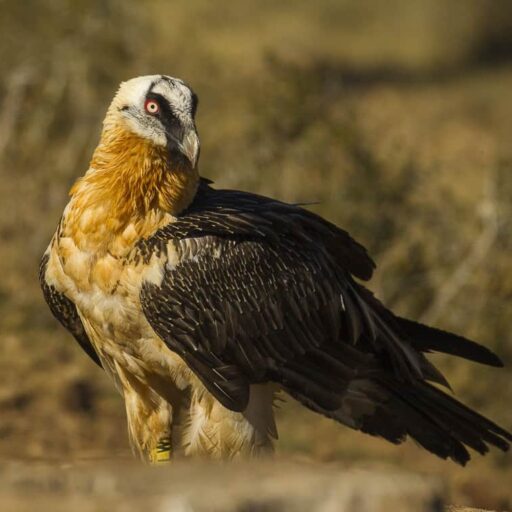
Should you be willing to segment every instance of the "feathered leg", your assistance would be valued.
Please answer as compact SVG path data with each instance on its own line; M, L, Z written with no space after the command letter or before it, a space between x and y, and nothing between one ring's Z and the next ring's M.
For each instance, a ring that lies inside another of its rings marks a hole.
M132 448L141 458L153 463L165 462L171 460L172 450L172 408L170 404L152 389L141 382L138 378L122 369L119 365L116 365L119 377L122 385L127 415L129 436Z
M221 459L231 459L235 457L260 455L273 452L273 445L272 440L277 437L273 413L273 402L274 388L269 385L253 385L251 389L251 396L247 409L241 413L228 410L207 391L203 389L196 389L191 398L187 416L184 420L182 427L182 436L180 443L185 455L205 456Z

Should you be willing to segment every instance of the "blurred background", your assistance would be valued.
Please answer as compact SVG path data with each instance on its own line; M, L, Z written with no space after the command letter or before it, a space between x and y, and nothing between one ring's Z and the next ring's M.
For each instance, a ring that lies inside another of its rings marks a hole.
M161 73L184 78L200 97L197 122L202 142L200 170L220 187L236 187L292 201L318 201L312 209L346 229L369 249L379 268L369 287L396 312L471 337L493 348L504 360L508 369L491 370L471 363L435 358L448 375L457 396L510 429L512 420L512 3L507 0L343 0L221 1L33 0L25 2L0 0L0 457L5 458L68 460L78 458L126 457L129 452L123 404L112 385L49 314L37 281L38 261L54 231L74 180L87 169L89 157L97 142L104 113L120 81L139 75ZM280 435L279 456L349 464L390 464L448 477L457 502L503 509L512 505L512 457L497 453L475 459L466 470L436 459L409 442L399 448L349 430L285 402L279 408Z

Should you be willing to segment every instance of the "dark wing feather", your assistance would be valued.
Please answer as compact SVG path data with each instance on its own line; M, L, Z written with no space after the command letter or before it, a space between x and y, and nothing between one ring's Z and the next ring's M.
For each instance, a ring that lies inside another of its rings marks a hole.
M46 301L53 315L74 337L81 347L96 364L101 367L101 363L97 354L86 333L80 318L77 312L75 304L71 301L63 294L59 292L52 286L47 283L45 277L46 269L48 261L48 257L46 254L42 259L39 271L39 280Z
M435 351L454 355L489 366L502 367L503 364L499 357L486 347L460 336L438 329L431 327L403 318L397 318L402 328L409 338L413 346L418 350L425 352Z

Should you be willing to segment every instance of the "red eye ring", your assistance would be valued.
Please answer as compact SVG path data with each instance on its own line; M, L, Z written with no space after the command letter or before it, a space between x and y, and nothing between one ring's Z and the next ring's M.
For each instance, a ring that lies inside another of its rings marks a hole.
M160 109L158 102L152 99L146 99L144 105L145 110L148 114L153 115L155 115L159 113Z

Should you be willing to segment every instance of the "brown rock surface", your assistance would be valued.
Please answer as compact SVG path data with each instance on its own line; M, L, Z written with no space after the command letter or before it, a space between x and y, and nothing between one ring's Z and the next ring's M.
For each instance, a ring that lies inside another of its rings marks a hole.
M148 467L130 461L114 462L94 462L53 465L21 462L3 463L0 467L0 510L33 511L35 502L39 512L49 511L56 512L64 511L87 512L118 510L125 512L148 510L163 512L241 511L368 512L442 512L445 494L444 485L439 479L395 470L345 469L331 465L263 460L254 462L229 464L180 462L160 467Z

